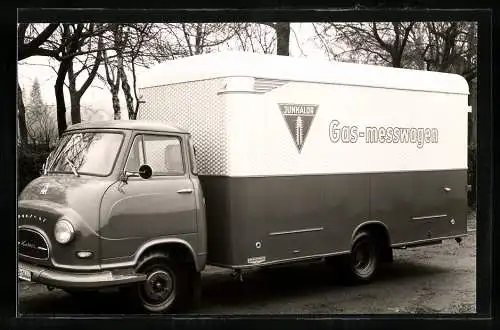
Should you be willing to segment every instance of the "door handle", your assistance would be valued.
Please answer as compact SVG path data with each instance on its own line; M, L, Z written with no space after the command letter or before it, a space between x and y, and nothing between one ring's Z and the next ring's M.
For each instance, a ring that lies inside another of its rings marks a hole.
M182 194L189 194L193 192L193 189L180 189L182 190L178 190L177 193Z
M447 187L442 188L445 190L443 191L450 192L451 190L451 188Z

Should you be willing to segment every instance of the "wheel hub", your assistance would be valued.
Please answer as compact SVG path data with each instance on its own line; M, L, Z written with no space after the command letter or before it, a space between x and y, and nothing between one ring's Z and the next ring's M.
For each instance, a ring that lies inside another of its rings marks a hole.
M172 294L173 290L173 282L172 278L169 273L163 270L158 270L153 272L147 277L144 287L145 299L152 303L161 302L165 301Z
M367 244L362 244L360 245L359 245L354 254L354 266L357 272L360 273L364 273L370 270L371 265L372 261L372 252L369 245Z

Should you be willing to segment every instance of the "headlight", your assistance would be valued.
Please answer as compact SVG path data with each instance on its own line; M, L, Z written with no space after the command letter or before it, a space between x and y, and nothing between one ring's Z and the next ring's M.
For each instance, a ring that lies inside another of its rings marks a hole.
M62 244L66 244L70 242L73 238L74 234L74 229L72 225L68 220L62 219L57 222L54 229L54 235L57 242Z

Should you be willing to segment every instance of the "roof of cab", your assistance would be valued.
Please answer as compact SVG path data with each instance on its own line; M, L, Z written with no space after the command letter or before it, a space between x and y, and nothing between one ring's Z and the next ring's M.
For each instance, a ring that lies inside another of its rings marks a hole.
M168 123L156 121L138 120L109 120L105 121L88 121L72 125L66 130L69 131L84 129L124 129L131 130L154 131L166 132L184 134L188 134L188 132L183 129Z
M461 75L428 71L404 69L373 65L339 62L317 59L312 59L233 51L203 54L163 62L141 73L140 88L153 87L185 82L230 77L249 77L289 81L296 81L385 88L449 93L458 94L469 94L469 88L465 79Z

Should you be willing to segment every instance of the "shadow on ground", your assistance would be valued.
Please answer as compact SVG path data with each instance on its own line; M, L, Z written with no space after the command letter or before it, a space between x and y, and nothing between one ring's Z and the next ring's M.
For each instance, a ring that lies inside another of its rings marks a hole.
M251 305L267 304L285 299L291 300L306 295L329 294L329 295L342 294L354 289L342 283L334 270L323 263L312 263L307 265L302 264L252 271L244 275L244 281L240 282L238 278L233 277L229 271L222 271L210 274L203 274L203 292L201 305L193 312L203 314L206 309L212 309L216 306L223 310L228 307ZM23 315L31 315L48 314L53 315L104 314L108 315L129 313L133 312L120 294L116 292L104 292L85 300L76 298L58 290L21 299L19 311ZM424 264L404 261L397 261L382 268L377 281L369 285L383 286L389 284L410 282L414 279L453 271L448 269Z

